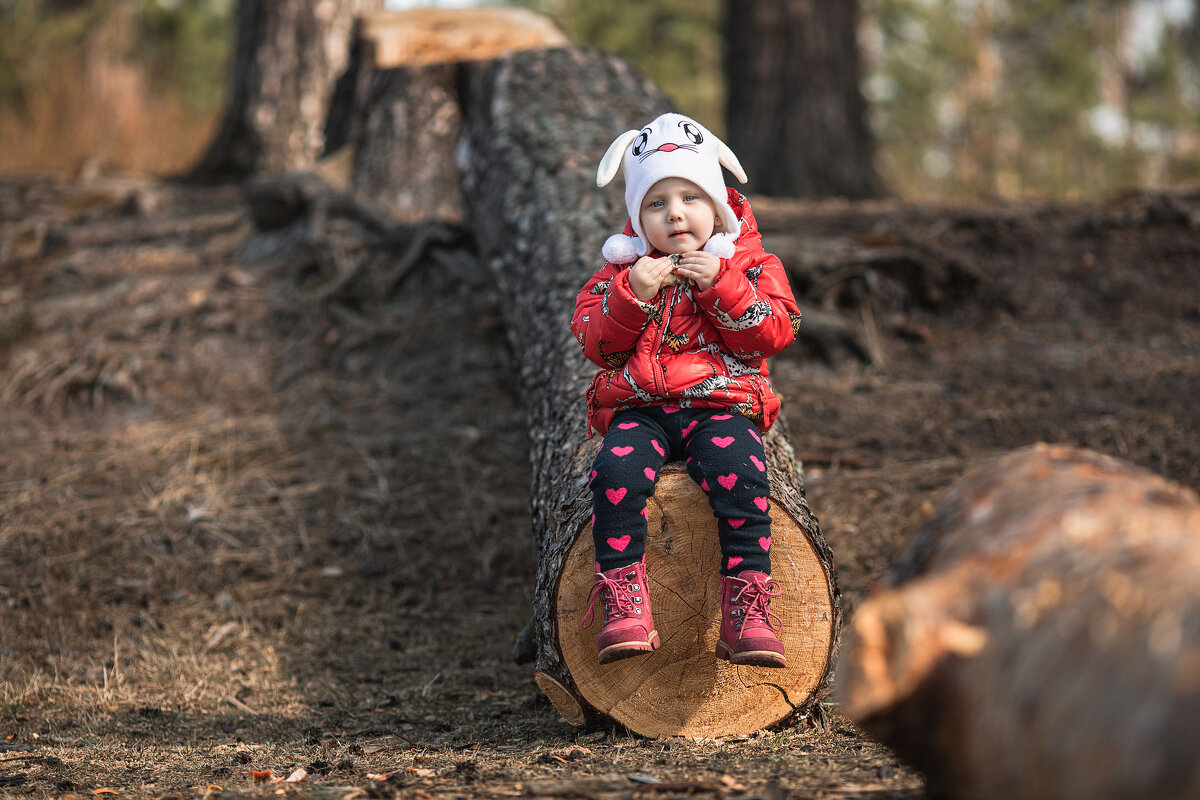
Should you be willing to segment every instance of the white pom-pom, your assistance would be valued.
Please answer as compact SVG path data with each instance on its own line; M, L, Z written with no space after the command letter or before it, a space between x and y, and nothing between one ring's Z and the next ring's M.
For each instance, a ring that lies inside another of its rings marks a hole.
M639 259L641 240L637 237L631 237L621 234L615 234L607 239L602 248L602 253L607 262L614 264L622 264L631 263Z
M736 249L734 242L734 235L717 233L712 236L703 248L704 251L718 257L727 259L733 257Z

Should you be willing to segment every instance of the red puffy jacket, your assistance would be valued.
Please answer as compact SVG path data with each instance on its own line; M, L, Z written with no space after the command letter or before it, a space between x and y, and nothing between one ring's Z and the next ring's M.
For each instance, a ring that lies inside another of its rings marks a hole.
M734 256L722 260L717 277L711 288L700 292L691 285L664 286L649 304L636 298L628 280L629 265L604 264L578 293L571 328L588 358L602 367L586 392L589 432L606 433L616 412L627 408L664 405L726 409L746 416L765 432L777 417L781 405L770 382L766 360L792 342L801 318L779 258L762 250L761 236L746 198L730 188L728 201L742 222ZM633 233L629 223L624 233Z

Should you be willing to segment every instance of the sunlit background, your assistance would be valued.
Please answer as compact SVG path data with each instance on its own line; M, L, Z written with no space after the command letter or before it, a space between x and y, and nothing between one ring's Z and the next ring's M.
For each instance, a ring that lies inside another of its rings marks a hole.
M862 85L878 147L878 168L890 193L903 198L1022 196L1085 197L1129 188L1180 185L1200 180L1200 29L1195 0L862 0L859 40L865 75ZM187 167L208 142L223 100L233 32L233 0L0 0L0 172L77 171L87 165L138 172L167 173ZM684 111L721 130L723 99L721 0L609 0L529 0L520 4L555 16L575 41L621 54L659 82ZM394 8L429 4L392 2ZM432 5L463 6L462 0Z

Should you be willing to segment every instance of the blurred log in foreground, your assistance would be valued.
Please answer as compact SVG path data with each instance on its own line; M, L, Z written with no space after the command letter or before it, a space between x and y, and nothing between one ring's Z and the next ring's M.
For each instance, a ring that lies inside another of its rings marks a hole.
M1127 464L1087 451L1040 445L987 463L942 496L881 589L857 610L839 662L839 692L844 711L929 777L931 788L953 797L1079 800L1200 797L1200 762L1194 752L1200 733L1200 502L1193 492Z

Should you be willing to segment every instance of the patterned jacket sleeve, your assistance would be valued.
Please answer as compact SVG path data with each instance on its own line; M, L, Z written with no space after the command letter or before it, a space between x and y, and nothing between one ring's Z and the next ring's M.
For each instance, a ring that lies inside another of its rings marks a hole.
M740 247L731 259L723 259L717 278L711 288L694 294L696 300L714 322L727 349L741 359L764 358L778 353L794 340L800 317L799 311L780 261L777 257L754 246Z
M605 368L615 368L623 365L646 326L653 306L642 302L634 295L628 280L628 269L606 263L585 285L577 297L571 328L589 360Z

